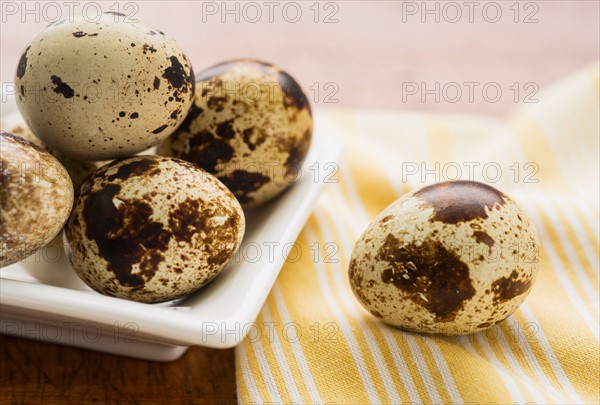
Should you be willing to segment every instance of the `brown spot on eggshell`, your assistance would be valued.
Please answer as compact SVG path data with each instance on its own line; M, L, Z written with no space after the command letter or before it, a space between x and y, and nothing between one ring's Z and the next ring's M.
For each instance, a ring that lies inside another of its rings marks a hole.
M390 220L394 218L393 217L392 215L388 215L384 216L381 220L382 223L386 223L390 221Z
M267 133L261 128L257 128L251 127L243 130L242 133L242 138L244 142L248 147L250 151L253 151L259 146L265 142L267 138Z
M233 120L232 119L220 123L217 127L216 130L216 134L220 137L224 139L231 139L235 136L235 132L232 126L232 124Z
M284 106L287 108L293 106L299 110L306 108L310 109L310 105L304 93L299 85L289 74L284 71L278 71L278 81L281 88L285 96L283 100L284 100Z
M121 188L118 184L108 184L101 191L91 192L86 196L83 215L86 220L86 236L91 240L95 241L100 255L108 262L108 269L114 273L121 285L131 287L140 288L155 275L153 270L164 257L160 251L165 250L171 237L170 233L164 229L161 223L149 220L153 213L152 207L143 201L121 201L117 209L113 200ZM132 273L133 266L141 261L145 262L144 277Z
M200 232L205 227L206 222L202 213L198 212L199 208L199 204L198 201L192 200L186 200L178 205L178 206L173 212L169 220L170 227L174 232L178 234L178 239L190 243L193 237L193 236Z
M473 231L473 236L478 243L482 243L486 244L490 248L494 246L495 242L493 238L489 236L489 234L483 231L475 231L474 233Z
M463 262L453 253L449 251L440 243L433 241L425 241L421 244L402 244L393 234L388 234L375 259L389 263L390 267L384 270L381 277L384 283L393 285L404 293L408 294L408 298L417 304L427 308L435 317L437 321L452 321L457 313L463 307L463 303L473 297L475 293L469 274L468 265Z
M221 180L237 197L240 202L244 203L250 201L248 194L256 191L269 181L269 177L261 173L244 171L245 170L234 170L229 174L222 176Z
M233 149L228 143L221 139L216 138L213 134L207 131L202 131L188 141L190 147L188 152L181 155L181 159L197 164L209 172L215 172L217 165L229 162L234 153Z
M221 96L212 96L208 98L208 100L207 105L209 109L214 110L217 112L221 112L224 110L225 104L228 100L228 96L219 97Z
M66 98L72 98L74 95L74 91L68 84L63 82L61 78L55 75L52 75L51 78L52 83L56 86L52 89L56 93L61 94Z
M25 74L27 66L28 61L27 54L30 48L30 46L28 46L22 54L19 60L16 73L17 77L21 79Z
M503 277L493 282L491 291L494 295L494 303L497 303L509 300L524 293L528 292L531 286L531 279L520 280L517 271L513 271L509 277Z
M165 124L157 128L152 131L153 134L158 134L164 131L168 126L169 125Z
M182 130L184 130L189 132L192 124L204 111L203 108L198 107L195 102L193 103L190 108L186 117L180 128Z
M494 188L490 186L480 183L468 181L454 181L452 182L437 183L423 188L414 193L414 196L422 200L424 206L433 208L434 212L430 219L433 221L440 221L449 224L456 224L460 222L467 222L477 219L483 219L488 218L488 211L504 206L506 201L506 196Z
M185 70L184 66L180 63L178 58L175 56L170 56L169 59L171 66L167 67L164 72L162 76L164 78L175 88L179 88L183 87L186 82L193 82L193 76L190 78L189 74Z
M153 53L157 52L157 49L153 46L148 44L144 44L143 47L143 49L144 53L148 52Z
M115 173L107 177L108 181L113 181L117 179L124 180L136 176L148 176L160 174L160 169L157 162L153 160L146 160L138 161L122 164L120 164L124 159L112 161L107 167L112 167L117 166L118 168Z

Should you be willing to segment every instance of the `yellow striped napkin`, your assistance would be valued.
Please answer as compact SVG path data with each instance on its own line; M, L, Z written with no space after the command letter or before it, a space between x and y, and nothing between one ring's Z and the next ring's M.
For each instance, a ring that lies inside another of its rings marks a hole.
M326 188L279 277L256 323L262 332L251 334L236 350L237 391L240 403L352 404L491 403L599 403L599 137L600 83L599 64L577 73L537 96L540 102L521 106L506 122L488 117L350 110L320 111L314 124L319 131L338 135L345 145L345 154L334 182ZM347 264L353 245L369 222L385 207L405 193L431 182L454 179L460 169L463 177L488 182L516 199L534 220L542 240L541 272L531 294L516 313L486 332L455 338L424 336L386 326L361 308L353 296L347 280Z

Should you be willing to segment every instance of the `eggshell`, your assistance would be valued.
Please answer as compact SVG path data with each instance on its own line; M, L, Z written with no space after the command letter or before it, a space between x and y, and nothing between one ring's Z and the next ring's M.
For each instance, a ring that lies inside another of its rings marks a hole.
M102 294L150 303L176 299L197 290L216 276L232 258L243 238L245 223L243 211L231 192L215 178L194 165L177 159L154 156L138 156L114 161L102 167L82 184L71 216L66 227L66 235L70 245L72 265L83 281Z
M181 48L162 32L141 22L126 22L123 16L108 11L96 22L76 17L73 22L62 20L48 26L33 39L21 56L16 73L17 105L33 133L52 148L71 158L87 160L104 160L132 155L158 143L170 134L182 122L192 102L194 78L191 64Z
M434 184L403 196L383 211L370 225L355 245L349 267L349 278L352 289L359 302L373 314L388 323L412 331L456 335L471 333L490 327L511 315L525 299L538 273L539 261L539 238L532 222L512 199L490 186L478 182L459 181Z
M288 74L278 67L268 63L252 60L235 60L214 66L197 74L196 94L194 102L186 119L179 129L159 146L157 154L180 158L196 164L219 178L234 194L244 207L249 207L261 204L277 195L300 178L302 164L308 152L312 136L313 123L309 101L296 81Z
M37 146L13 134L0 130L0 267L9 265L25 258L48 243L59 233L68 217L73 204L73 188L68 174L59 161L50 154Z
M100 166L99 162L86 161L69 158L59 153L51 148L34 135L23 119L18 111L12 114L8 114L0 119L0 128L4 128L8 132L18 136L38 146L58 159L67 171L72 181L74 188L77 188L87 176L94 172Z

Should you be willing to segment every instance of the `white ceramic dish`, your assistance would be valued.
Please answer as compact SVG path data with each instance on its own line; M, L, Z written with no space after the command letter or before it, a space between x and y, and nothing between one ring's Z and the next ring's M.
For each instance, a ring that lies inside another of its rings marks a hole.
M324 164L337 161L341 151L339 142L316 132L299 180L281 196L261 209L246 213L247 225L244 241L236 257L218 277L198 292L179 301L157 305L144 304L101 295L88 288L77 276L71 267L58 241L23 261L0 269L0 331L3 333L157 361L170 361L179 357L192 345L226 348L238 345L250 330L294 242L307 219L324 184L323 172L336 166ZM1 115L5 116L16 110L13 97L4 95L2 99ZM315 162L320 169L320 179L315 178Z

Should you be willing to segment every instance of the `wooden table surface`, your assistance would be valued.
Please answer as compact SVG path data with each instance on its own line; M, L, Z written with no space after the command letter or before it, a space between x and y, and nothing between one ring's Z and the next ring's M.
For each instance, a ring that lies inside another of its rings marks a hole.
M120 404L230 404L236 402L234 359L233 350L215 350L193 347L180 359L169 363L150 362L13 337L0 335L0 404Z
M304 13L297 23L286 22L281 12L273 14L273 24L268 21L268 9L260 2L263 17L257 24L250 21L255 16L240 3L239 23L233 16L203 12L201 3L183 2L128 2L137 6L136 17L149 21L177 39L188 52L197 69L234 57L253 57L278 63L288 69L311 94L316 109L333 106L350 107L408 109L505 115L516 105L509 86L532 82L540 88L599 58L599 2L595 1L536 1L526 9L522 1L516 23L513 2L502 2L502 18L496 23L476 9L471 23L465 7L461 21L453 23L456 14L439 2L440 22L431 17L409 13L400 2L337 1L326 9L322 2L316 24L313 2L296 2ZM192 347L181 359L167 364L150 362L0 335L0 403L31 404L84 404L235 403L234 351ZM21 3L3 1L0 52L0 77L3 82L11 81L21 52L30 38L48 23L43 17L37 23L34 16L6 9L7 2L19 8ZM433 87L454 82L498 83L507 95L495 103L476 96L473 102L465 96L456 102L443 97L437 101L430 97L424 103L419 96L403 97L401 90L408 82ZM331 103L325 102L325 83L333 83L338 90ZM324 23L323 19L334 11L334 23ZM101 4L106 9L113 5L113 1ZM524 22L529 15L538 22ZM221 2L207 2L219 7ZM418 7L421 2L411 2Z

